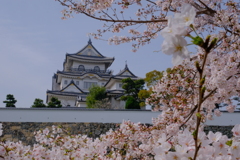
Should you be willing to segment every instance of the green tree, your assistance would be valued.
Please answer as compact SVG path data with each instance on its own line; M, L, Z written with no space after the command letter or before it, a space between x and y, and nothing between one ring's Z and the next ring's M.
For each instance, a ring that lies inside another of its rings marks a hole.
M106 91L107 90L103 87L95 85L91 86L89 89L89 93L87 97L86 96L86 100L87 108L98 108L96 107L100 105L95 105L97 101L100 101L107 98Z
M61 102L57 99L59 98L54 97L53 96L47 106L47 108L61 108L62 107Z
M137 80L132 80L131 78L127 78L122 80L123 85L122 87L125 91L124 90L124 95L120 99L126 101L126 105L125 108L128 109L140 109L140 103L144 101L138 97L138 94L140 90L143 90L144 86L145 83L143 79ZM131 104L132 106L129 105Z
M146 78L144 79L146 83L147 87L149 87L149 88L157 84L157 83L163 76L163 72L165 71L161 71L153 70L153 71L146 73Z
M6 101L3 101L3 103L6 103L6 107L15 107L15 102L16 104L17 100L15 100L14 96L12 94L8 94L6 97Z
M126 102L125 109L140 109L140 104L137 100L136 102L136 98L135 100L134 98L130 96L130 97L127 98Z
M140 90L138 94L139 100L140 98L142 102L140 102L140 107L142 107L146 106L145 102L146 98L149 98L151 93L151 90Z
M44 100L36 98L32 106L30 107L35 108L42 108L46 107L46 106L43 101Z

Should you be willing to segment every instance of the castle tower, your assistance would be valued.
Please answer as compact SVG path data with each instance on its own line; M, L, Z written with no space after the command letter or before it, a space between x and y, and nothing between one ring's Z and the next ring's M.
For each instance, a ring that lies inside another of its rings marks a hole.
M115 58L106 57L101 54L92 44L91 40L89 40L87 45L82 49L76 53L71 54L67 53L65 60L63 64L63 70L58 72L53 76L52 81L52 90L47 90L47 103L50 101L51 97L55 97L59 99L64 107L72 106L81 107L86 107L86 95L87 97L89 87L94 84L95 85L104 86L111 76L113 71L107 69L111 66L111 65Z
M86 98L89 91L90 86L95 85L103 86L107 89L107 93L110 97L111 104L118 107L123 108L125 107L125 102L120 101L119 96L120 98L124 91L121 85L122 85L121 80L128 77L135 79L140 79L131 72L126 64L125 68L121 72L116 75L113 75L112 71L108 69L114 61L114 57L106 57L101 54L92 44L91 40L89 38L88 44L79 51L71 54L67 53L63 65L63 71L58 71L53 75L52 80L52 90L47 90L47 103L50 101L51 97L55 97L59 99L63 107L86 107Z

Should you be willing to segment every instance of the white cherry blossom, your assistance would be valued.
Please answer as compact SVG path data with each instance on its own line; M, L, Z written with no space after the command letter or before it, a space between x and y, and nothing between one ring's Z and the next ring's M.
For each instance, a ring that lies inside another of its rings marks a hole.
M183 38L181 36L175 35L177 36L167 36L164 41L162 45L162 52L168 55L173 55L173 59L172 60L174 65L177 65L181 63L183 59L188 58L190 57L189 53L186 46L187 46L187 41Z
M180 24L177 24L178 20L177 19L172 17L173 16L169 16L168 18L167 16L168 22L167 28L166 26L160 33L160 35L164 37L165 38L166 38L170 35L171 36L179 35L180 36L185 36L187 34L187 30L185 26Z
M207 136L203 129L204 123L208 118L212 119L214 109L215 115L220 116L220 111L215 109L215 103L228 103L228 112L234 112L235 107L231 102L231 97L236 96L240 96L236 88L239 88L240 84L239 76L240 70L239 64L240 60L239 48L240 44L239 31L239 3L228 0L223 3L219 0L200 1L203 3L195 3L194 1L186 0L182 1L178 0L157 0L157 6L153 7L151 3L145 8L138 10L138 17L140 21L151 15L152 19L158 19L153 23L145 23L148 29L142 32L137 31L137 29L128 31L133 37L121 37L115 36L108 41L117 45L134 40L143 45L150 39L156 38L156 33L152 33L162 29L161 34L165 39L162 46L162 50L165 54L173 55L173 61L176 66L164 73L163 77L152 89L153 92L147 103L155 105L156 110L162 110L158 117L153 118L153 126L146 126L139 123L135 123L128 121L124 121L116 131L110 130L96 139L90 138L85 135L63 135L63 129L52 126L52 130L46 129L36 132L35 136L37 143L32 147L23 145L21 142L0 141L0 159L56 159L60 160L79 159L93 159L120 160L122 159L169 160L173 159L186 160L190 158L196 160L231 160L240 159L240 125L235 125L232 130L234 137L230 138L218 132L214 134L211 130ZM111 0L85 0L76 4L74 0L57 0L69 8L63 12L65 17L71 17L72 10L78 13L83 13L93 18L109 18L110 14L104 10L110 8L114 4L120 5L123 10L134 4L141 6L141 1L127 0L120 3L116 3ZM189 31L188 25L193 24L198 32L216 32L210 36L210 44L215 37L221 41L216 46L209 51L209 45L200 45L196 54L189 59L189 53L186 48L187 43L183 36L186 29ZM106 25L107 29L116 32L120 32L123 28L138 24L137 22L131 23L119 22L110 18L114 23L112 26ZM167 27L163 29L166 25L165 20L161 19L167 16L162 12L175 11L174 17L169 17ZM106 16L95 17L97 11L100 15L100 10ZM155 11L159 15L159 8L161 13L160 17L153 17ZM222 29L219 35L216 26ZM196 18L196 12L192 5L199 11ZM196 145L200 147L197 155L197 150ZM101 30L100 33L95 37L101 37ZM180 6L181 8L180 13L177 13ZM3 126L0 123L0 131Z
M185 3L181 9L181 13L175 13L174 18L177 19L178 23L181 25L190 26L188 25L193 24L196 16L196 12L194 7L189 4L187 4Z

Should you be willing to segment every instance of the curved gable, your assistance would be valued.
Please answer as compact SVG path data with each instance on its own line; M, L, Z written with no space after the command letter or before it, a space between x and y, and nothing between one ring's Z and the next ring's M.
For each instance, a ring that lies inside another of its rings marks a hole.
M91 39L89 39L88 44L82 49L76 53L74 54L77 55L95 57L104 58L106 57L102 55L92 44Z
M116 76L130 77L132 77L136 78L136 77L129 69L127 65L128 64L126 64L124 69L117 74Z
M82 51L77 53L77 55L89 56L100 57L104 57L96 51L92 46L93 45L88 44L87 47L85 47Z
M69 84L64 88L60 91L62 92L71 92L84 93L74 82L73 80L69 83L71 84Z

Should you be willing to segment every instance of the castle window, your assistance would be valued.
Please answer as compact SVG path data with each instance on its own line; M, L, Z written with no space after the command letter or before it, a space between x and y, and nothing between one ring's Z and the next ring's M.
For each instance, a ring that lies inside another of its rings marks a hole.
M100 72L100 70L99 66L95 66L94 69L95 72Z
M83 65L79 65L78 67L78 71L85 71L85 67Z
M84 89L88 89L93 85L97 85L97 82L84 82Z
M76 85L79 85L79 81L76 81Z
M119 88L122 88L122 84L119 84Z
M66 80L64 80L64 84L67 85L68 83L68 81Z

